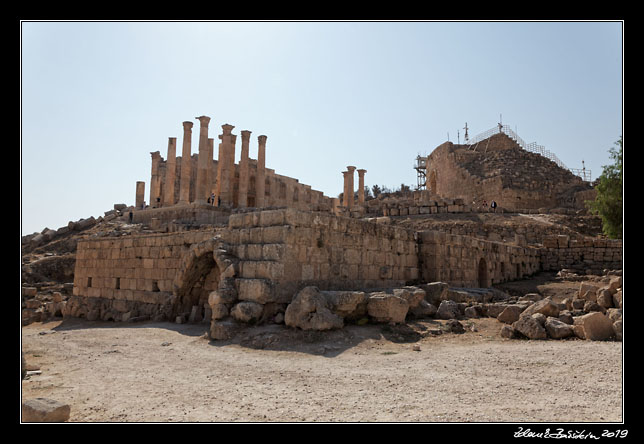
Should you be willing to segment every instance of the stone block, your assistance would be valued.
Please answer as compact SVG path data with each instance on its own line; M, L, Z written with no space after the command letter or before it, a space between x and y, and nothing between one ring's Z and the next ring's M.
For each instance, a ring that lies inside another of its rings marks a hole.
M613 322L606 316L600 312L592 312L574 319L574 326L580 326L583 331L584 338L588 340L605 340L614 336Z
M376 292L369 295L367 302L367 314L376 322L399 323L404 323L409 307L409 303L403 298L382 292Z
M238 299L242 301L249 301L264 304L271 302L280 302L273 300L273 290L269 281L264 279L244 279L237 279L238 291Z
M64 422L68 420L70 415L70 406L59 401L46 398L37 398L28 400L22 404L22 422Z

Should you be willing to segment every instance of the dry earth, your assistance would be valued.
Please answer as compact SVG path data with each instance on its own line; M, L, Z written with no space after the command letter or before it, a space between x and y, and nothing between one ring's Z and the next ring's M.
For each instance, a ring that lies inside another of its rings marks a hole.
M463 320L467 332L435 334L447 321L425 320L402 326L375 325L349 326L334 332L310 333L275 325L252 328L232 341L216 342L207 340L207 324L137 323L92 322L76 319L33 324L22 327L22 345L28 365L41 371L22 380L22 400L45 396L71 405L70 422L542 422L622 422L622 342L589 342L579 339L538 341L502 339L499 334L501 324L493 318Z

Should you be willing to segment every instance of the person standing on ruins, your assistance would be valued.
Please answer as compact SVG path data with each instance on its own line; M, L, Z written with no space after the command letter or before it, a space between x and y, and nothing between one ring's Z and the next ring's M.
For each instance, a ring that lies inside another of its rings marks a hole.
M493 212L496 212L497 203L493 200L491 203L491 207L493 210Z

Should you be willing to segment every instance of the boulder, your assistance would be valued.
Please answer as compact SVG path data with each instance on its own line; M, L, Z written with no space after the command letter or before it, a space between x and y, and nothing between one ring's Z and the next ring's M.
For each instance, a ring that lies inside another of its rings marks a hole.
M460 315L460 311L457 303L453 301L448 300L441 301L436 313L436 318L441 319L457 319Z
M449 288L449 284L442 282L435 282L418 286L423 289L426 293L425 298L426 301L433 305L438 306L445 296Z
M497 316L497 320L507 324L511 324L517 321L524 310L524 307L519 305L514 304L512 305L507 305L505 309Z
M551 298L546 298L532 304L521 313L521 316L530 316L536 313L540 313L546 316L558 317L559 313L559 309L558 305L553 302Z
M284 321L287 326L296 327L306 330L316 330L318 331L343 328L344 324L343 318L331 312L329 305L324 296L317 287L310 286L300 290L287 307L284 316Z
M573 335L573 330L571 326L567 323L563 322L559 319L552 317L548 317L545 322L544 326L549 337L556 339L561 339L569 337Z
M346 319L356 319L362 317L366 314L367 296L366 292L356 291L322 291L321 293L325 299L328 305L328 308L335 314Z
M600 286L587 282L581 282L578 294L578 298L582 299L596 301L596 293Z
M37 398L28 400L22 404L22 422L64 422L68 420L70 415L70 405L58 401L46 398Z
M465 328L464 327L458 320L455 319L451 319L447 322L446 326L449 332L460 334L465 332Z
M409 305L409 309L415 308L419 305L421 301L425 300L426 292L418 287L410 286L406 286L406 287L394 289L393 292L394 295L401 297L407 300Z
M526 316L522 315L517 321L512 324L513 329L518 332L530 339L547 339L547 334L545 328L541 324L535 317L531 316Z
M623 330L622 319L619 319L613 323L613 328L615 335L615 339L618 341L622 341L622 334Z
M605 312L605 307L604 309L601 305L594 301L587 301L584 305L583 311L587 313L594 312Z
M580 327L583 333L584 338L588 340L605 340L611 338L615 333L613 329L613 322L601 312L592 312L582 316L576 317L574 321L575 326Z
M617 290L613 291L610 287L600 289L597 293L597 304L605 308L609 308L613 307L613 295Z
M420 318L431 317L435 315L437 311L437 307L423 299L417 306L409 309L409 313L415 317Z
M263 305L259 304L255 302L247 301L243 301L238 303L234 306L230 312L231 316L236 320L240 322L249 323L255 323L261 319L263 312Z
M500 333L501 337L509 339L512 339L516 337L515 331L511 325L504 325L501 329Z
M558 319L566 324L571 325L575 322L574 321L573 316L571 312L567 310L563 310L562 312L561 310Z
M508 305L507 304L493 303L491 304L487 304L485 305L487 316L491 317L496 318L506 309Z
M396 295L383 292L376 292L370 294L367 301L367 313L375 322L404 323L410 305L406 299Z
M614 295L613 293L613 306L621 309L622 307L622 291L620 288L619 291L618 289Z
M482 309L480 305L476 305L474 306L470 306L465 308L464 313L465 317L470 318L477 318L481 317L482 313Z

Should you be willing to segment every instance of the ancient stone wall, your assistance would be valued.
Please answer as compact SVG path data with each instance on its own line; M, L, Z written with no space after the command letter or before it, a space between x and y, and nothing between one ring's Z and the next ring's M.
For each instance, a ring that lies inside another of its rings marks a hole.
M239 279L260 279L272 282L272 301L289 301L296 291L308 285L315 285L322 289L337 289L374 288L398 285L418 278L416 243L414 233L406 229L335 216L325 213L302 212L291 209L281 209L230 215L229 230L223 237L231 247L231 253L239 258ZM240 298L244 294L240 289Z
M446 282L453 286L472 287L488 287L493 284L526 277L540 271L539 250L534 248L517 246L483 240L466 236L454 235L441 232L427 230L418 232L419 246L419 261L421 269L421 277L423 282Z
M564 235L546 237L543 242L543 246L540 250L540 260L544 271L556 271L564 269L568 269L583 273L589 272L599 274L604 270L622 270L623 253L621 240L598 239L594 238L574 239Z
M172 319L175 314L174 306L178 288L175 281L192 246L214 237L213 229L204 231L195 231L183 233L139 235L115 238L88 239L79 241L77 247L73 294L67 306L67 314L74 317L85 317L89 319L118 320L126 320L132 317L143 316L162 319ZM218 281L219 276L212 276L211 280Z

